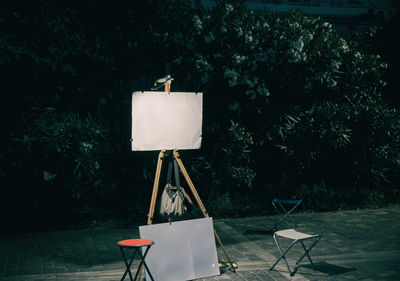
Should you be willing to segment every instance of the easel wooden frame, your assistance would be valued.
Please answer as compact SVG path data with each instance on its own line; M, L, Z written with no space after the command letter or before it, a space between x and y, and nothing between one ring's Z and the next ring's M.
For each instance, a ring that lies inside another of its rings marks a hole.
M157 164L154 182L151 200L149 209L147 225L151 225L153 221L155 208L157 199L160 178L162 166L163 164L163 160L166 156L168 152L165 149L159 152ZM176 160L181 171L193 195L205 218L208 218L209 216L196 189L187 172L181 160L177 149L173 149L173 156L175 160ZM228 255L224 246L220 238L215 229L214 230L214 234L217 240L223 251L225 256L228 261L230 268L233 272L236 272L235 267Z

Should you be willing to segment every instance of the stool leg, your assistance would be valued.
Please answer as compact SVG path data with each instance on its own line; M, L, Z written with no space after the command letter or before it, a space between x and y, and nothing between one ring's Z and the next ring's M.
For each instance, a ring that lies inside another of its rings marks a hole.
M279 209L277 205L273 200L272 202L273 206L279 215L280 217L279 221L275 222L274 227L275 230L285 218L283 215L282 211L280 210ZM282 206L279 202L280 206L281 209L282 207Z
M140 258L141 256L141 261L138 267L138 269L135 275L135 279L134 280L136 281L136 279L138 275L141 268L142 264L144 265L145 269L148 273L152 281L154 281L154 279L145 261L146 255L147 257L148 252L150 249L151 245L149 246L147 246L147 247L144 254L142 255L140 251L141 250L138 250L139 254Z
M272 202L273 206L277 212L281 217L281 219L277 222L274 224L274 228L277 228L284 220L288 226L292 226L295 227L297 226L295 222L291 217L290 214L298 207L301 202L295 203L293 207L288 211L281 202L278 201L276 204L273 200Z
M289 264L285 256L287 252L288 252L297 241L297 240L291 243L289 247L288 247L284 252L280 246L279 242L278 242L275 233L273 237L275 241L279 251L281 255L277 260L270 268L271 271L278 263L281 259L283 259L291 276L295 275L294 274L294 270L293 273L290 268Z
M303 242L304 241L300 241L305 252L299 259L296 263L297 264L299 264L305 256L307 256L312 266L314 267L314 265L310 256L309 253L313 247L317 244L320 239L320 237L317 237L319 238L315 240L308 249L305 246Z
M281 217L279 221L276 223L275 224L274 228L277 228L281 223L285 221L288 226L291 226L296 227L296 225L292 218L290 217L290 213L295 209L297 205L289 211L286 210L282 203L278 202L277 205L279 206L277 206L273 203L274 206L276 210Z
M290 217L290 215L297 207L301 202L298 203L297 203L287 212L287 216L289 220L290 220L294 227L296 227L297 226L293 219Z
M281 202L278 202L280 207L282 211L282 218L280 222L281 222L285 221L286 223L289 227L291 226L289 222L292 221L289 215L290 213L290 211L288 212Z
M126 270L122 278L121 277L121 281L123 281L128 273L129 273L130 280L133 281L132 273L131 273L130 269L134 259L137 249L135 249L133 253L129 263L128 264L127 259L122 247L119 247L121 252L124 259L125 264L126 266Z

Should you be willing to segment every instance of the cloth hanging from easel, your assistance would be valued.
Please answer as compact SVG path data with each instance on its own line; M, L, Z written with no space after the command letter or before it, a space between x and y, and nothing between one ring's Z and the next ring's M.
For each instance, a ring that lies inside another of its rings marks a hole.
M185 213L186 209L184 202L184 190L180 185L178 165L175 159L172 160L168 163L167 183L161 196L160 211L160 215L174 217L181 216ZM172 166L174 166L175 186L173 186L171 181L172 173Z

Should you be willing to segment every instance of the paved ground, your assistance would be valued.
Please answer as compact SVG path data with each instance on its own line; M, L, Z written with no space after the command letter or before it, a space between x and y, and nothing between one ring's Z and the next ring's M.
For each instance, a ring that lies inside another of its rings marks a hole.
M390 208L316 213L300 213L293 216L298 224L297 230L310 233L319 233L323 238L312 251L311 256L316 266L316 270L312 269L305 258L294 277L290 277L283 262L279 263L273 271L268 270L279 255L272 237L271 229L278 216L253 217L237 219L222 219L214 220L214 226L222 241L230 257L239 267L236 273L226 270L219 276L202 279L204 281L224 280L228 281L255 280L369 280L400 280L400 206ZM54 231L38 233L25 233L14 236L0 236L0 281L67 280L120 280L125 267L115 242L128 237L138 237L138 226L128 224L66 231ZM289 256L289 263L293 264L301 253L301 248L294 249ZM224 255L218 245L219 260L224 261Z

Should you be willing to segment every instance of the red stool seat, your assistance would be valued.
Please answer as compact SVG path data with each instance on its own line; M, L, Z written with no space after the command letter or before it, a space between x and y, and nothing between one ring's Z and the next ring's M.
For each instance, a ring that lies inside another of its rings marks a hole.
M127 274L129 274L130 281L137 280L139 272L141 268L142 264L143 264L150 278L154 281L153 277L151 274L145 261L146 256L151 246L155 243L151 240L145 239L125 239L127 240L122 240L116 243L119 247L124 260L126 266L126 270L121 280L122 281L124 280ZM140 262L134 279L132 278L132 274L130 270L132 264L137 251L138 255L139 254L141 260ZM133 248L134 251L129 262L128 261L125 254L123 250L123 248ZM144 254L139 249L143 247L145 247Z
M152 245L155 243L151 240L143 239L128 239L126 240L122 240L117 243L119 246L128 247L142 247Z

